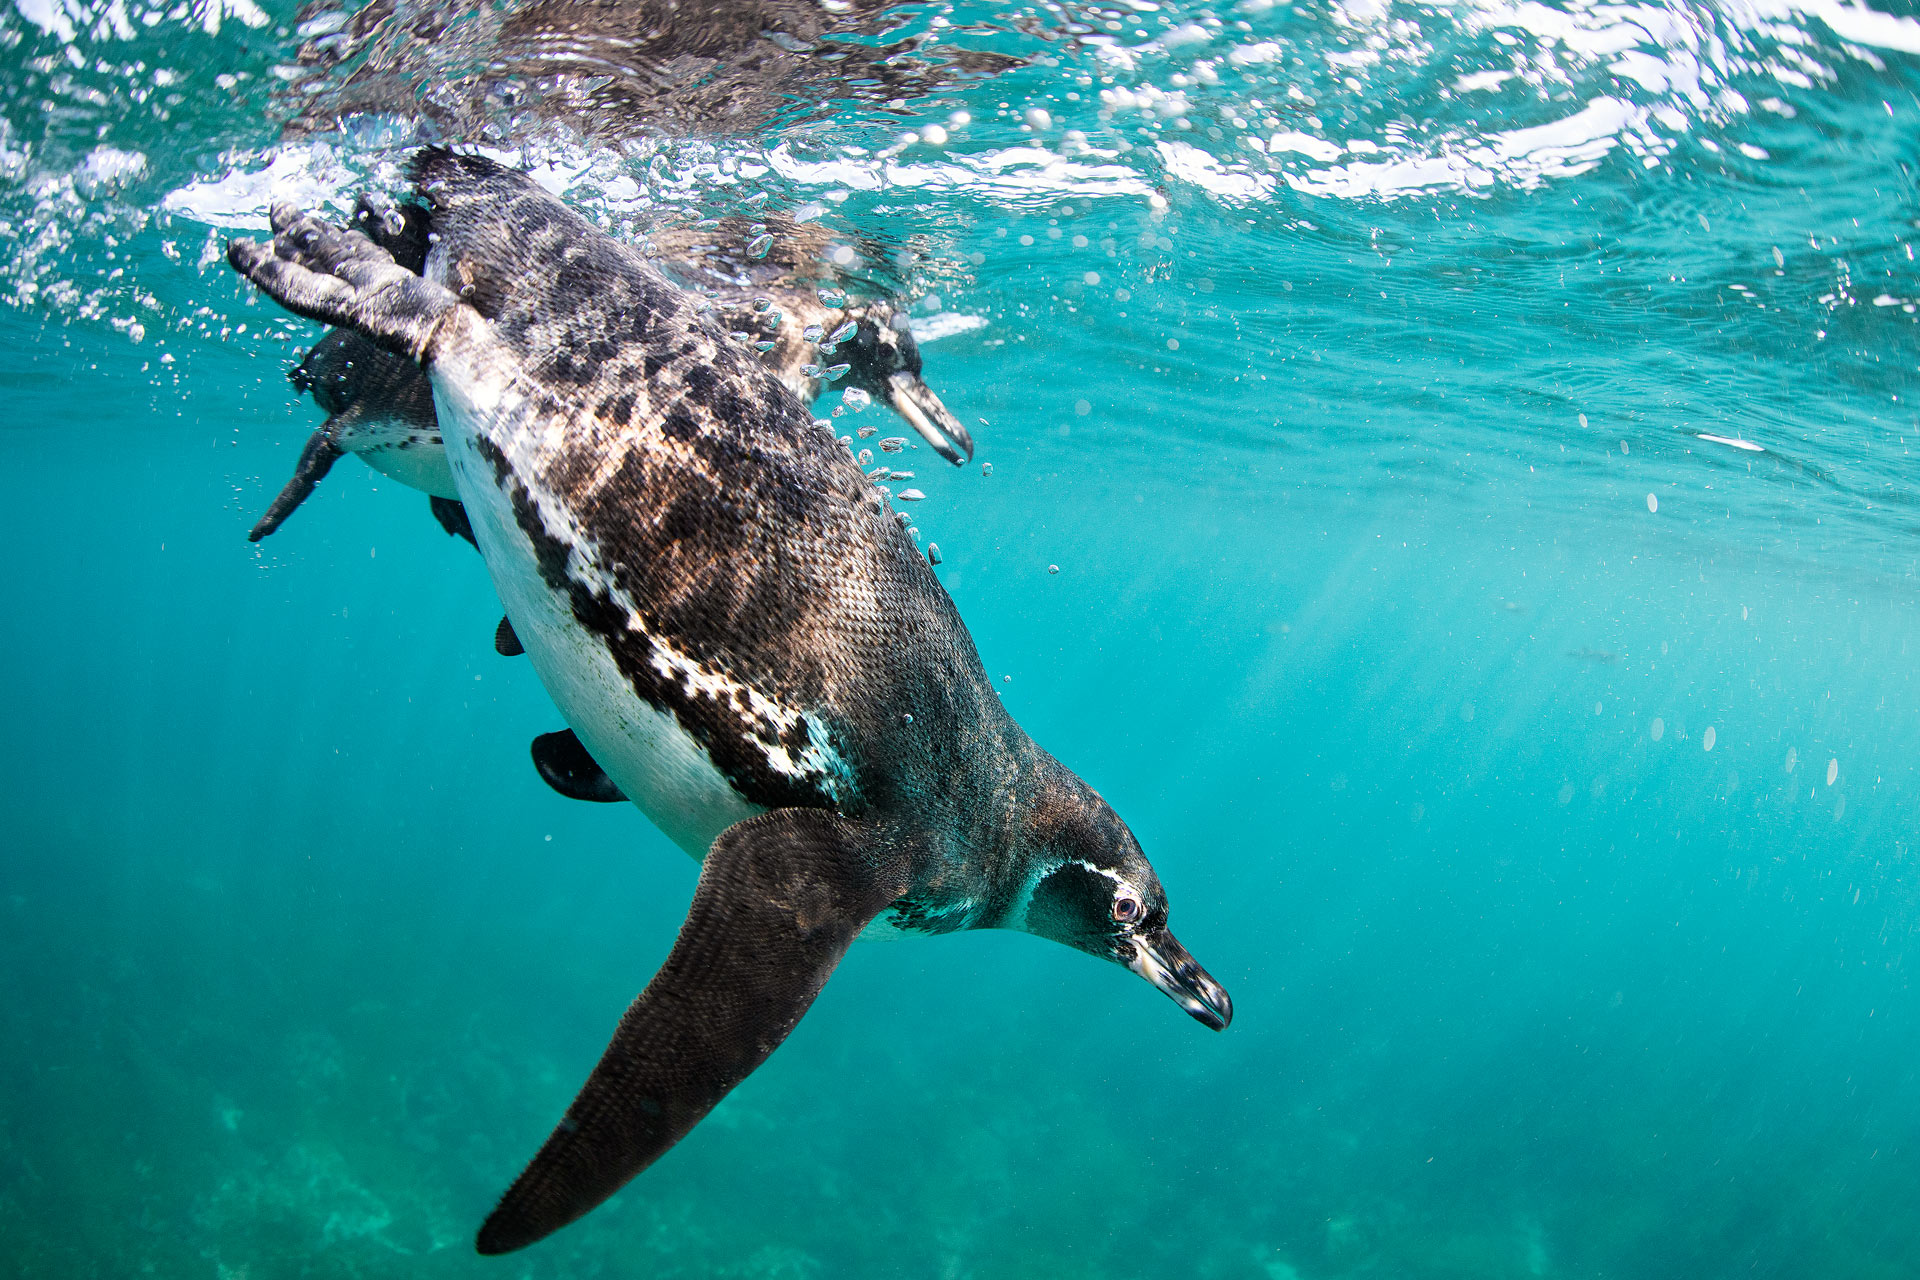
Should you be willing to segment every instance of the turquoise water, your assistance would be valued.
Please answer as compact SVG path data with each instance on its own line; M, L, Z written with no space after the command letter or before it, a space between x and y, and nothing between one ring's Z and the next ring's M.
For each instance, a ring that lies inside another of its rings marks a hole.
M337 85L301 81L289 6L89 9L20 0L0 18L0 531L8 556L0 827L0 1272L25 1276L382 1276L1903 1277L1920 1272L1920 1020L1907 963L1920 923L1914 380L1920 20L1830 2L1633 6L1473 3L901 11L902 31L1026 60L889 99L827 94L751 131L580 142L568 121L491 123L581 205L626 228L664 208L737 213L756 194L892 248L874 258L927 325L927 376L981 444L972 467L917 466L944 580L1020 722L1115 803L1156 862L1182 939L1234 996L1234 1026L1213 1036L1128 974L1023 934L857 945L791 1040L679 1147L605 1207L524 1255L476 1258L471 1233L562 1110L679 925L697 868L629 808L564 802L527 766L526 741L558 723L531 671L490 651L498 605L477 558L434 526L420 497L348 459L273 539L244 539L320 416L282 376L316 330L252 296L215 256L277 190L336 209L427 137L477 130L420 81L420 111L282 131Z

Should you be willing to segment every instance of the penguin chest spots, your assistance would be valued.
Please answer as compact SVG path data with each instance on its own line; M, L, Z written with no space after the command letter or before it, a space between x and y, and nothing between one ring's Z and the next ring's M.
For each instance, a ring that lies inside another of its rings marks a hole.
M372 468L408 486L439 497L454 498L458 496L442 435L436 423L420 423L403 416L356 415L350 420L335 419L331 435L333 443L342 450L356 454Z
M833 807L853 797L852 773L835 748L829 725L815 712L732 674L716 659L669 640L648 624L650 602L629 597L586 533L565 491L543 481L555 453L569 448L569 423L543 398L524 394L515 379L492 369L435 371L436 397L457 485L502 602L541 679L582 742L607 773L668 835L698 858L725 827L767 809L796 804Z

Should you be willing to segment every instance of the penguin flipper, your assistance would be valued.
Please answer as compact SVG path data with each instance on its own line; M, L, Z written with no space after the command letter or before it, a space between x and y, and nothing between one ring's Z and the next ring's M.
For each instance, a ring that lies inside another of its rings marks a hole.
M569 729L537 736L531 744L531 753L536 768L543 780L557 793L571 799L600 803L619 803L628 799Z
M310 494L343 453L324 428L310 436L299 458L294 474L248 534L248 540L256 543L274 532Z
M664 965L623 1017L610 1045L556 1130L479 1230L476 1248L489 1256L522 1248L587 1213L669 1149L778 1046L806 1011L859 931L908 888L907 859L872 829L826 810L789 807L737 823L718 837L704 863L689 914Z

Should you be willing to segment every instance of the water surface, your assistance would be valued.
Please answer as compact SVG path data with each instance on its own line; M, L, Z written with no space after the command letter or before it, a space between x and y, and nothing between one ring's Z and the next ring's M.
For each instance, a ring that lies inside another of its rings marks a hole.
M1897 1277L1920 1268L1916 1006L1905 961L1919 924L1914 486L1920 20L1840 3L1130 5L1017 11L910 6L806 28L771 105L748 126L582 127L654 64L541 80L491 26L423 50L411 7L336 62L302 48L353 28L318 8L17 2L0 20L0 523L10 556L0 828L0 1258L11 1275L621 1275ZM1234 1027L1214 1037L1121 972L1023 935L858 946L789 1043L680 1147L606 1207L524 1256L479 1260L470 1234L565 1104L678 927L697 868L630 809L567 804L538 782L524 744L557 720L529 670L490 652L498 605L478 561L428 519L422 498L348 460L270 541L244 540L319 417L282 375L316 330L252 295L217 259L225 237L261 227L270 192L336 211L432 137L507 150L624 235L663 215L798 209L842 234L867 276L913 300L932 382L981 442L965 470L917 452L918 523L1014 714L1131 822L1168 886L1182 939L1235 996ZM898 79L824 72L808 42L902 49ZM772 36L703 54L724 74Z

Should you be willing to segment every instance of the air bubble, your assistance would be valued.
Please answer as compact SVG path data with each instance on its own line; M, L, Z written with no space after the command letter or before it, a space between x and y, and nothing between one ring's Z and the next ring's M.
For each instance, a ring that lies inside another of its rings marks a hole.
M1702 736L1702 749L1708 752L1712 751L1717 740L1716 729L1710 725L1705 730Z
M770 234L763 233L752 240L748 245L746 251L748 257L756 260L765 258L772 248L775 238Z
M863 411L871 405L871 394L863 389L856 387L849 387L843 392L842 401L856 413Z
M1837 758L1830 758L1826 773L1826 785L1831 786L1836 782L1839 772L1839 766Z
M879 442L879 446L882 451L889 454L902 452L907 442L905 437L883 437Z
M900 501L907 502L913 502L923 500L926 495L916 488L910 488L901 491L897 496Z
M1662 740L1665 730L1664 719L1655 716L1650 725L1650 736L1652 741L1657 742Z

